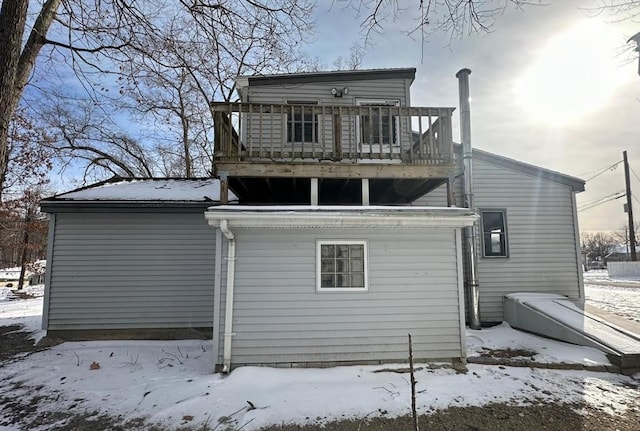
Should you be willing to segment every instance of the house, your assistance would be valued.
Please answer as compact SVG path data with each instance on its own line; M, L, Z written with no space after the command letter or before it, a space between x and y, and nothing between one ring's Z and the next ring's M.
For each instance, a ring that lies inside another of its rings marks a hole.
M631 257L630 246L627 244L617 244L612 247L611 251L605 258L606 262L630 261ZM640 246L636 246L636 254L639 255L640 253ZM606 268L606 263L603 262L603 266L602 270Z
M90 339L113 336L128 338L205 337L211 335L215 251L215 234L202 216L206 208L219 200L218 179L114 179L52 197L41 202L42 211L49 212L48 260L43 315L43 325L48 335L69 339Z
M308 366L406 361L408 332L412 335L416 360L464 359L464 322L479 317L484 322L502 321L502 296L513 291L552 292L583 299L575 198L584 188L584 181L483 151L453 145L451 126L453 107L414 107L409 101L415 68L303 73L238 78L239 103L212 103L215 114L216 179L116 179L43 200L42 209L51 215L43 327L53 336L72 338L126 337L131 338L212 336L217 370L228 371L239 365ZM461 169L473 160L473 176L465 178ZM475 195L475 206L466 209L462 202ZM469 71L460 71L462 85ZM467 189L472 179L476 191Z
M20 275L21 269L20 267L14 267L10 268L0 269L0 287L17 288Z
M40 284L44 283L44 269L46 265L46 261L40 260L27 265L25 269L24 280L23 285L26 286ZM21 267L12 267L8 268L0 269L0 287L5 287L14 289L18 289L20 276L22 269Z

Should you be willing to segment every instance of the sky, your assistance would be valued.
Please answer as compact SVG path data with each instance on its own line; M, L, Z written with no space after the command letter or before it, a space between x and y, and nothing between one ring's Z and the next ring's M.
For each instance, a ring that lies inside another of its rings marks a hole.
M586 191L577 195L578 209L624 190L625 186L622 164L622 152L627 149L631 170L631 186L636 219L640 221L640 84L637 55L627 40L640 30L640 23L622 19L622 15L596 14L588 9L599 5L598 1L551 0L542 5L527 6L522 9L510 8L496 18L490 33L475 34L452 40L444 33L429 34L423 42L419 35L413 39L405 33L415 25L411 10L384 22L382 32L369 36L372 44L364 58L362 68L416 67L417 71L411 94L413 106L458 106L457 71L464 67L472 70L470 77L472 145L481 149L587 180ZM309 48L310 54L325 60L330 69L336 56L347 56L352 43L359 38L361 17L339 3L321 2L315 14L318 19L316 39ZM627 223L627 215L623 210L624 198L618 198L579 212L580 231L617 231ZM454 112L454 139L459 142L458 115ZM611 170L603 169L615 165Z

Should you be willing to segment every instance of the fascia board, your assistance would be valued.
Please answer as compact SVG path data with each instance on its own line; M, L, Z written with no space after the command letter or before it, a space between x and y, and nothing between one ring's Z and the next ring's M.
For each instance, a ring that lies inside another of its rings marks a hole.
M205 212L205 217L210 225L218 227L221 220L227 220L230 227L292 228L378 228L382 227L391 228L425 228L429 227L458 228L470 226L479 218L473 213L445 215L413 212L409 213L367 212L324 212L320 211L308 212L293 212L284 210L280 212L250 212L218 211L211 209Z

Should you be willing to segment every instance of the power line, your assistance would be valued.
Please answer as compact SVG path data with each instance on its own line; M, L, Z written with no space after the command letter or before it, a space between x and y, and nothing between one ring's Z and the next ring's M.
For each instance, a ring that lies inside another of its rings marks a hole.
M589 178L584 181L587 182L595 178L609 170L614 170L619 164L623 162L623 160L620 160L611 165L610 165L590 171L583 173L578 175L579 177L596 172L598 172L596 174Z
M624 190L616 193L612 195L606 196L602 198L601 199L591 203L583 205L582 207L578 209L578 212L582 212L610 201L624 197L626 194Z
M622 189L610 194L603 197L596 198L582 202L580 203L581 207L585 207L595 203L598 203L607 198L612 197L621 193L625 193L625 189Z

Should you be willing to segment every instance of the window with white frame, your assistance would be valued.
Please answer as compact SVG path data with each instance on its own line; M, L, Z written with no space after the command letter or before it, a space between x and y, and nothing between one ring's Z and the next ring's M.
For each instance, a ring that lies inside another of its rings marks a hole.
M318 143L318 117L315 107L318 102L306 101L286 101L290 106L287 107L287 122L286 126L287 142L295 142Z
M508 257L508 241L506 225L506 210L500 209L480 210L482 227L483 253L483 257Z
M398 117L394 115L391 108L399 105L399 101L394 101L366 99L358 99L357 104L361 106L359 114L359 126L358 131L360 139L360 143L366 145L398 145Z
M364 291L368 290L367 264L367 241L351 241L323 240L317 242L317 291Z

